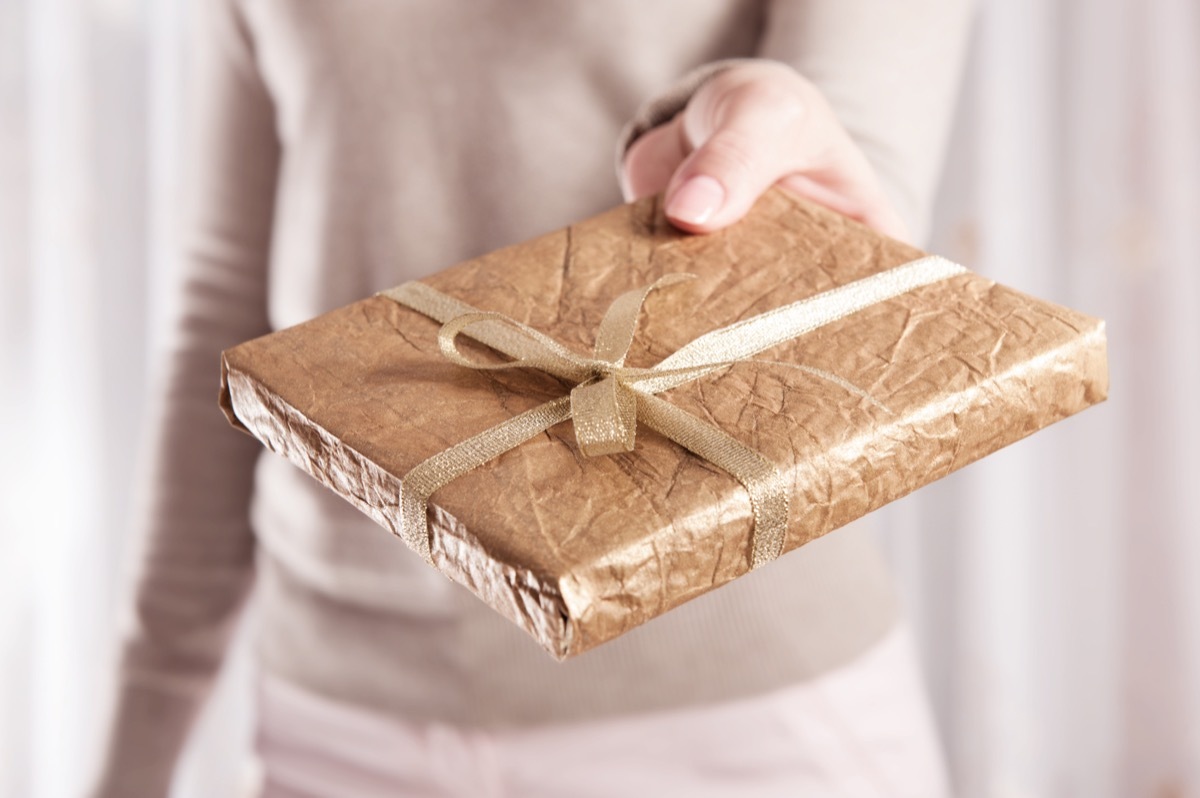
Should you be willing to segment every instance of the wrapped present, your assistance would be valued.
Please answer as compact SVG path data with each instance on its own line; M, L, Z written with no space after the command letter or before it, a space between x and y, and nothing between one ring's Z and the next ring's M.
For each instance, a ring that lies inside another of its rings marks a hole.
M688 236L668 225L655 199L624 206L538 239L494 252L228 350L222 357L222 405L231 421L286 457L408 543L419 555L531 634L554 657L565 658L593 647L1055 421L1106 398L1106 337L1102 321L1015 291L775 189L742 222L714 235Z

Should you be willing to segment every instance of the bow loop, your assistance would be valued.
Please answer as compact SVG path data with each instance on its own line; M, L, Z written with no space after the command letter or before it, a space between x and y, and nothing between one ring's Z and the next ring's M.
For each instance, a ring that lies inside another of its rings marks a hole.
M677 273L663 276L647 286L626 292L613 301L602 320L598 329L594 351L594 359L615 366L622 366L633 339L640 311L648 295L653 291L695 279L695 275L687 273Z
M515 368L534 368L574 382L586 381L593 372L592 361L578 355L539 331L500 313L488 312L473 312L460 315L443 324L438 333L438 345L444 357L458 365L477 370L503 370ZM498 325L518 334L510 340L518 342L505 351L515 360L499 363L485 363L469 358L458 349L457 340L460 335L467 334L469 329L477 325Z

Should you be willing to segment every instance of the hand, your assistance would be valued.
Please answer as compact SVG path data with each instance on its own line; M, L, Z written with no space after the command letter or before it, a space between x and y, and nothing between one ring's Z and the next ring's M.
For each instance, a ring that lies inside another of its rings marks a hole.
M742 218L761 194L775 183L898 239L907 238L905 226L888 201L868 161L846 133L818 88L784 64L766 61L732 67L712 77L693 96L684 110L670 121L640 136L625 155L622 189L628 201L665 190L665 213L670 221L684 230L700 233L718 230Z

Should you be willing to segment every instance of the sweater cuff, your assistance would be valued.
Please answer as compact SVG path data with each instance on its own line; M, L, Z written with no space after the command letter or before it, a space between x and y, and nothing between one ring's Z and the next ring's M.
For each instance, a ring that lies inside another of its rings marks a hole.
M700 87L715 75L736 66L761 60L750 58L735 58L709 62L689 72L664 91L642 103L618 136L615 158L615 168L619 179L622 174L625 155L636 140L650 130L669 121L686 107L691 98Z
M161 685L130 680L126 676L119 690L100 769L88 793L89 798L161 798L168 795L175 765L203 698L203 692L189 685Z

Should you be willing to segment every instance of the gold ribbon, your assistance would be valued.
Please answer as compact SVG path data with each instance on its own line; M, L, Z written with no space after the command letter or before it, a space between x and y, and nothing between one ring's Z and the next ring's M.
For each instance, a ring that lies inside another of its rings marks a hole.
M560 423L573 418L577 443L585 457L633 450L639 421L735 477L749 492L754 519L751 565L755 569L781 554L789 513L789 486L775 464L717 428L655 395L723 368L745 362L786 366L816 375L879 405L863 391L835 374L802 365L749 359L754 355L878 303L966 271L962 266L932 255L699 336L650 369L624 366L642 305L649 292L693 278L688 274L667 275L649 286L625 293L614 301L601 322L591 357L581 356L542 333L503 314L478 310L420 282L410 282L378 294L443 323L438 338L442 354L457 365L480 370L535 368L576 384L571 393L518 415L430 457L410 470L401 480L401 538L425 559L432 562L427 521L427 501L439 488ZM502 363L482 363L470 359L457 348L457 337L464 334L513 359Z

